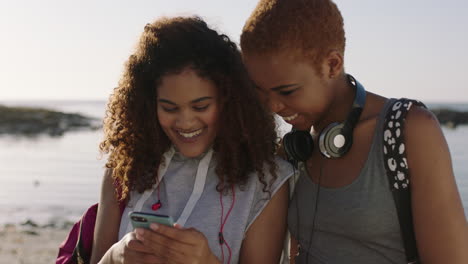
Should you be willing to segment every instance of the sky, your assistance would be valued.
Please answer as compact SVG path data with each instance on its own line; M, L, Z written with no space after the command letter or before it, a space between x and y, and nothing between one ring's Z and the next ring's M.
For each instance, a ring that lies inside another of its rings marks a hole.
M164 0L79 0L0 0L0 101L11 100L65 99L70 100L106 100L118 82L125 62L132 52L145 25L162 16L185 15L198 15L204 18L210 25L238 42L243 25L256 5L257 0ZM369 91L389 97L406 97L431 102L468 102L468 86L466 82L468 65L468 0L335 0L344 18L346 35L345 70L356 77Z

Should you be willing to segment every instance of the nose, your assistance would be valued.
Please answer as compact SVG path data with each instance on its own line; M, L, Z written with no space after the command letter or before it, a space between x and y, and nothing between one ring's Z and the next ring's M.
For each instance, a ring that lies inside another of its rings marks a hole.
M275 96L271 96L268 101L268 105L271 111L277 113L281 111L285 108L285 105L279 100L275 98L273 97Z
M193 112L187 109L183 109L185 110L180 111L178 116L177 117L176 122L176 126L181 129L192 129L196 121L196 118Z

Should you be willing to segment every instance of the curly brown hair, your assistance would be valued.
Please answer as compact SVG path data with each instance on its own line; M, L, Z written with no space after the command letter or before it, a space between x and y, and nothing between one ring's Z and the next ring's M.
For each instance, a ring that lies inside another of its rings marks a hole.
M345 35L342 15L334 2L330 0L261 0L258 4L245 24L242 32L240 41L242 52L247 55L252 54L264 55L286 51L297 57L295 59L308 60L315 69L321 74L320 64L325 57L333 50L338 50L344 57L345 45Z
M275 152L277 147L277 137L274 117L260 102L252 83L244 67L238 47L228 37L213 30L199 17L160 18L145 27L135 51L126 64L123 76L110 97L104 121L104 131L105 137L100 146L101 153L109 154L106 167L113 170L112 176L116 183L120 200L128 198L129 191L136 190L140 193L150 188L156 183L158 167L163 160L162 155L171 147L171 142L160 126L157 115L157 88L164 76L181 72L189 66L201 77L213 81L217 87L220 98L219 129L212 148L217 161L216 172L220 180L217 190L221 192L232 184L245 185L250 173L256 172L264 187L264 191L268 191L268 184L265 179L264 170L268 167L271 174L276 178Z

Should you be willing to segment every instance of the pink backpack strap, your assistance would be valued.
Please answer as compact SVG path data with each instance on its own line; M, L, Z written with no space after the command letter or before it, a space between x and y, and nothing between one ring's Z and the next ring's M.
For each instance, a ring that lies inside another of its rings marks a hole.
M56 260L56 264L74 264L89 263L92 251L93 240L96 221L98 204L92 205L74 225L66 238L59 247L59 252ZM121 216L126 206L126 202L124 201L119 202L120 216Z
M59 247L59 252L56 260L56 264L76 264L89 263L92 251L93 240L98 208L98 204L94 204L86 210L86 211L78 221L74 224L68 235ZM119 199L122 197L122 189L117 178L113 183ZM119 201L120 217L125 209L127 200Z
M59 250L58 255L56 260L56 264L65 264L78 263L73 261L72 260L73 253L77 243L80 230L81 222L81 218L79 221L74 224L68 235L59 247Z

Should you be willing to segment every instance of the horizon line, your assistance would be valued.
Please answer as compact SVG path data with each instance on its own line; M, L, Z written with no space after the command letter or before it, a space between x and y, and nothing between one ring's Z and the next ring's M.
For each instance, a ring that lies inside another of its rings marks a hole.
M22 99L16 98L8 98L4 99L0 99L0 102L12 103L17 102L69 102L73 101L74 102L104 102L109 100L109 98L20 98ZM468 104L468 100L463 101L451 100L425 100L419 99L418 100L424 102L422 103L435 104L440 103L463 104Z

